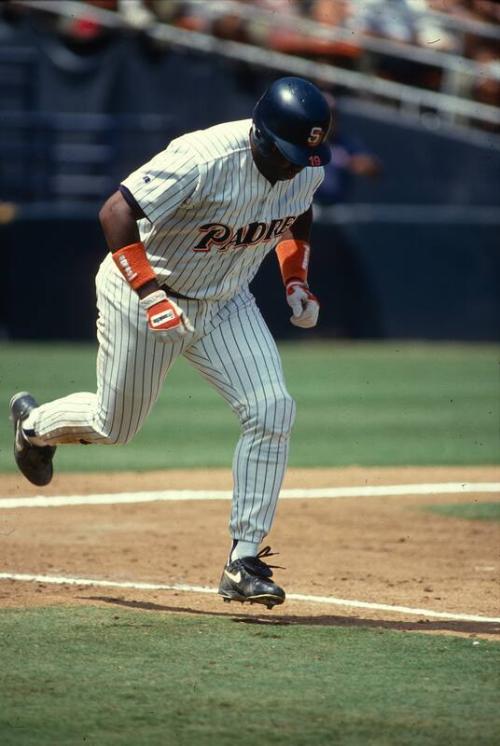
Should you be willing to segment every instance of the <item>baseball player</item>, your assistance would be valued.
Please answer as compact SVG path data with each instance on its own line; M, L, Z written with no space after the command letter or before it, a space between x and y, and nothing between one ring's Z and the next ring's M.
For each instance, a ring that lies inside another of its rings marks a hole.
M96 276L98 319L97 393L76 393L39 406L27 391L12 396L10 406L15 432L15 458L20 471L35 485L50 483L54 453L59 444L126 444L140 430L157 398L170 367L181 354L222 395L241 422L241 434L233 459L234 490L230 523L232 544L218 590L225 600L260 602L271 608L285 600L285 591L274 582L271 567L263 560L271 555L269 547L258 549L271 528L286 464L296 405L287 391L277 348L248 288L266 254L275 248L294 325L309 329L317 324L319 305L307 284L312 199L321 182L330 151L326 141L332 120L329 106L316 86L302 78L286 77L275 81L257 102L252 119L229 122L183 135L125 179L101 209L99 217L109 251Z

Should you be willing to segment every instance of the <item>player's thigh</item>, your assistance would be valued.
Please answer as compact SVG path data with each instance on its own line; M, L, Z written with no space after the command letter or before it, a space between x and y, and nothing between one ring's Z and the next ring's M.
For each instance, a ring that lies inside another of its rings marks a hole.
M138 430L157 397L169 368L181 351L183 344L166 344L156 338L148 328L144 314L139 305L137 295L118 279L111 277L105 279L98 288L98 305L99 313L97 325L99 347L97 361L98 401L103 420L116 419L117 415L127 420L132 430Z
M235 300L230 312L226 314L225 319L205 336L189 347L183 355L218 391L242 419L272 410L283 410L282 415L293 419L294 404L286 388L281 360L276 344L253 298L247 298L242 301Z

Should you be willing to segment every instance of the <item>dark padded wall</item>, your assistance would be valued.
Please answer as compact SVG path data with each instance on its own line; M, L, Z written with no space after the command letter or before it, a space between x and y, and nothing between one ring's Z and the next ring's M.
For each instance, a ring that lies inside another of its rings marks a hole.
M95 325L94 275L105 248L97 218L99 205L127 173L166 145L176 134L222 121L250 116L256 98L274 76L207 56L172 50L161 55L138 38L115 39L94 56L73 55L61 43L26 24L14 30L0 51L1 80L19 82L0 92L6 107L0 120L0 200L21 203L16 221L0 226L1 251L7 271L3 289L0 320L10 338L93 338ZM480 340L500 340L500 209L497 224L467 223L467 215L459 222L392 221L335 223L335 213L315 223L310 284L322 301L321 324L308 335L362 338L412 338ZM500 147L484 135L481 146L467 137L428 129L394 114L389 123L376 116L369 116L340 98L339 127L362 138L384 163L383 175L376 181L358 179L348 198L353 203L396 205L498 206L500 198ZM83 116L93 114L101 118L93 119L87 142L103 158L88 166L88 173L101 169L102 193L86 196L85 218L79 205L59 210L67 195L54 189L54 170L68 140L59 140L61 128L77 127ZM274 257L269 256L253 287L264 314L277 337L302 336L290 325ZM9 64L17 77L8 76Z

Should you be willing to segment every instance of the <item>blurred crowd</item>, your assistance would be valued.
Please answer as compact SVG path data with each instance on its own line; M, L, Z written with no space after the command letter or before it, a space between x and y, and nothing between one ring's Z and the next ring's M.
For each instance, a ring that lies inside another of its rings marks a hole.
M414 48L457 55L484 65L483 72L477 76L455 76L452 92L460 93L477 101L500 107L500 32L500 2L493 0L86 0L88 4L120 15L127 24L138 32L144 32L158 21L186 29L207 33L222 39L237 41L307 58L353 70L373 74L386 79L433 90L450 92L450 77L439 64L424 64L410 55L405 58L404 49ZM68 18L61 15L56 28L75 49L87 52L104 43L113 35L113 30L100 23L90 14L87 19L83 16ZM335 32L335 38L321 38L316 34L308 32L308 21L314 21ZM2 3L2 13L33 12L9 0ZM479 25L470 21L488 25L492 33L482 33ZM366 43L371 39L385 42L385 48ZM449 23L448 19L466 22L463 24Z
M150 13L151 17L186 28L212 34L218 37L252 44L350 69L373 73L387 79L435 90L443 89L444 77L442 68L391 55L390 49L381 52L364 48L363 38L369 37L393 43L399 47L411 46L454 54L500 68L500 38L484 37L474 32L460 30L446 23L448 17L500 26L500 3L492 0L239 0L233 3L174 0L148 0L131 4L125 0L115 4L134 13L133 5ZM500 106L500 82L498 78L482 75L476 80L456 82L475 100ZM303 20L314 21L340 33L337 39L319 38L300 26ZM260 16L244 12L249 7L268 12Z

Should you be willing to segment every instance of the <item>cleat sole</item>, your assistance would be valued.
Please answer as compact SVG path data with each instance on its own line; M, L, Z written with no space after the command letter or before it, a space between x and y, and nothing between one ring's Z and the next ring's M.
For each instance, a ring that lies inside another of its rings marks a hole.
M285 600L285 598L275 596L263 595L251 597L244 597L236 594L229 596L220 594L226 604L232 601L238 601L243 604L248 602L250 605L259 604L265 605L268 609L272 609L275 606L282 604Z

